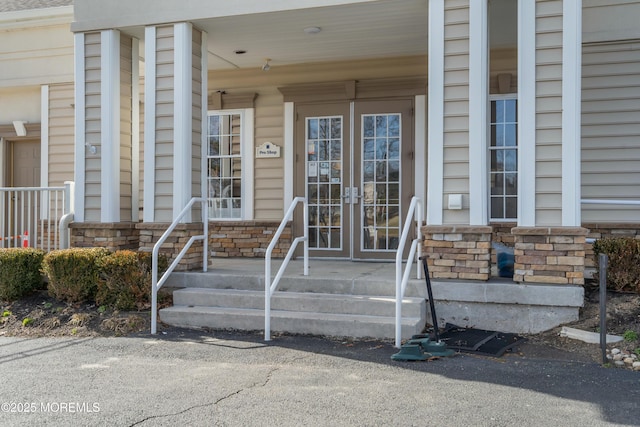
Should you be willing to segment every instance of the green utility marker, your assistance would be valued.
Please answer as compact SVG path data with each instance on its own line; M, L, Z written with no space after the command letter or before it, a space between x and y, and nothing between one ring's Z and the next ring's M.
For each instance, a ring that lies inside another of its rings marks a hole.
M429 337L425 335L414 335L406 344L419 344L423 352L431 354L434 357L448 357L454 355L455 351L451 349L448 349L445 343L441 341L437 342L431 341Z
M402 361L424 361L431 357L431 354L426 354L422 351L422 347L418 344L406 344L401 347L399 352L391 356L391 360Z
M410 361L423 361L433 357L448 357L454 355L455 351L447 348L446 344L439 339L439 335L437 319L429 274L426 257L421 257L425 276L434 330L435 341L431 341L429 335L422 334L420 335L413 335L411 339L401 347L399 352L391 356L391 360Z

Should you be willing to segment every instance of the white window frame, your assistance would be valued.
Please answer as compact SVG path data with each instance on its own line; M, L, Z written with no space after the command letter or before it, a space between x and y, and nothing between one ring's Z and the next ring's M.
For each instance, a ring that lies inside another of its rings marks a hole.
M519 108L519 101L517 93L509 93L511 94L489 95L489 107L487 113L487 131L488 135L487 142L487 150L488 154L487 159L487 178L488 182L487 186L488 210L489 222L518 222L518 211L516 210L516 218L507 218L503 217L499 218L493 216L492 211L491 176L492 172L491 165L491 152L500 149L504 150L509 149L515 149L518 158L521 154L519 148L520 144L518 131L516 129L516 145L513 147L508 147L500 148L491 146L492 141L491 134L491 103L494 101L503 101L512 100L516 101L517 108ZM520 178L519 162L516 162L516 175L519 183ZM519 184L516 188L517 205L521 195L519 191L520 189ZM517 129L519 128L518 115L516 114L516 122Z
M254 143L254 115L255 113L253 108L248 108L244 109L233 109L207 110L207 123L206 142L203 146L203 156L204 162L202 176L203 174L203 182L206 182L205 191L206 197L209 197L208 183L209 179L208 172L209 147L208 136L208 121L210 116L227 115L232 115L236 114L240 116L240 158L242 167L241 176L241 213L239 218L217 218L209 217L208 221L244 221L253 219L254 193L254 155L253 151ZM210 216L213 210L210 207Z

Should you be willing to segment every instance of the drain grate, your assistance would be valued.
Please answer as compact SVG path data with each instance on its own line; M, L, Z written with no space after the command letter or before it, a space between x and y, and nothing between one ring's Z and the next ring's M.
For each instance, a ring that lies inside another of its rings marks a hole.
M440 339L445 342L448 348L464 352L494 356L498 357L503 355L507 351L511 350L515 345L526 340L516 334L461 327L448 323L445 327L445 331L440 334Z

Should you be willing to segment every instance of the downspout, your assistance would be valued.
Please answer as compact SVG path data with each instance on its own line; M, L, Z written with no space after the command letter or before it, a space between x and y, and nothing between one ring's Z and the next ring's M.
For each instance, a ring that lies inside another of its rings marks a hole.
M69 249L69 227L70 223L74 221L74 213L70 212L62 216L59 222L60 249Z

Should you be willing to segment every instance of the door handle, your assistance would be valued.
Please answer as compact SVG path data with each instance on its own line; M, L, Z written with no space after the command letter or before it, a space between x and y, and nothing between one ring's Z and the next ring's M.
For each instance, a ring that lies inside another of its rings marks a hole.
M342 198L344 199L346 204L358 204L359 199L363 197L357 193L359 193L358 188L359 187L344 187L343 190Z
M351 203L354 204L358 204L359 199L363 196L360 196L359 194L358 187L351 187Z
M345 204L351 204L352 202L352 196L351 187L344 187L343 190L342 198L345 202Z

